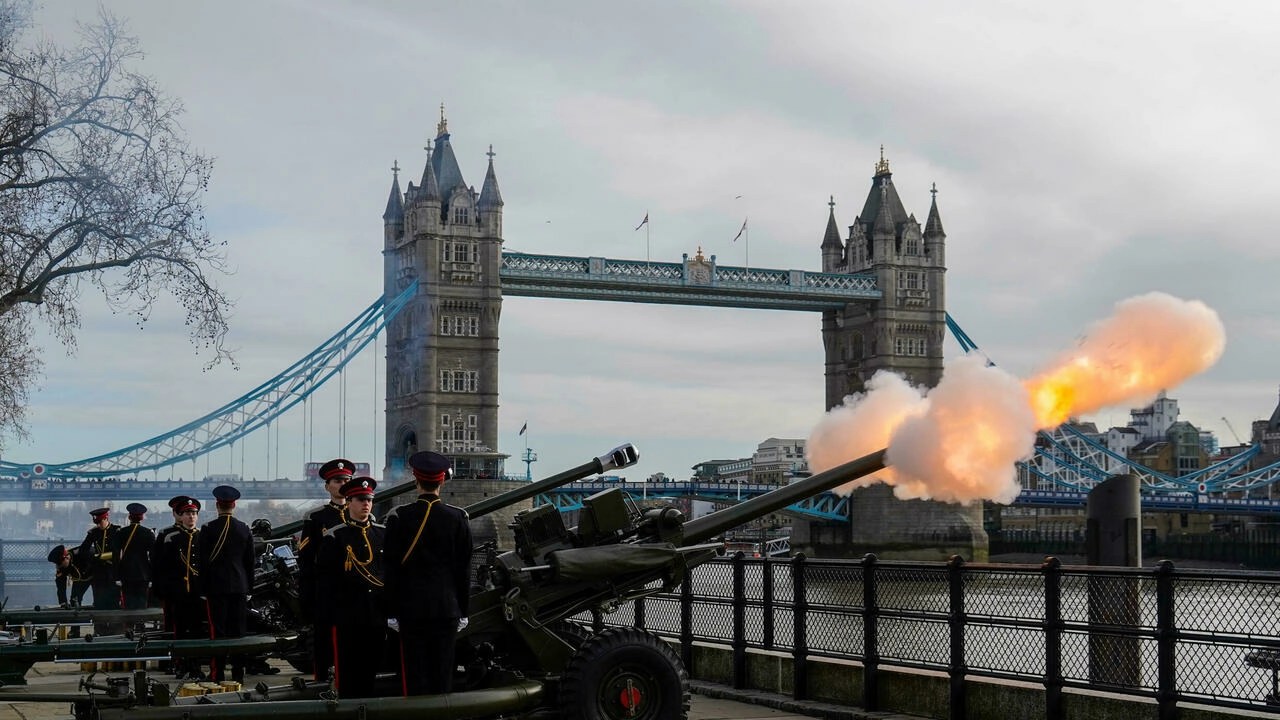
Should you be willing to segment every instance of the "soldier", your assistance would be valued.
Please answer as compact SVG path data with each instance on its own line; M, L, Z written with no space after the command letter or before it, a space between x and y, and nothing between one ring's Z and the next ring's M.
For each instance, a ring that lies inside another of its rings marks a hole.
M151 579L150 554L155 540L155 532L141 524L147 511L146 506L139 503L131 503L126 506L130 523L129 527L120 529L112 538L111 544L117 579L122 586L125 609L142 609L148 606L148 590Z
M299 600L305 621L313 624L313 677L317 680L327 680L330 668L334 665L333 646L331 640L332 628L316 617L316 557L324 531L328 528L340 525L346 520L344 510L346 501L341 492L342 486L354 476L354 463L341 457L324 463L319 469L318 473L330 498L327 503L311 511L304 517L298 554L299 590Z
M233 517L235 503L241 493L233 487L223 485L214 488L218 517L205 524L200 531L197 542L201 574L210 624L210 637L214 639L243 637L246 631L247 615L247 597L251 588L255 561L252 536L248 525ZM234 653L230 658L233 680L243 681L245 657ZM224 657L218 656L213 658L210 670L210 681L224 681Z
M77 552L79 566L86 569L93 591L93 608L100 610L116 610L120 608L120 597L115 581L110 544L112 538L120 527L110 522L109 509L104 507L89 511L93 521L93 526L88 532Z
M404 695L440 694L451 691L454 668L454 642L457 631L465 626L468 609L470 560L472 539L467 513L460 508L441 502L439 493L450 467L448 459L435 452L417 452L408 460L420 493L416 502L395 507L386 519L384 592L389 602L388 615L398 619L401 653L401 674Z
M329 641L334 658L334 681L341 698L363 698L375 696L374 685L380 659L383 655L387 627L383 594L383 546L385 527L374 522L371 513L376 481L369 477L356 477L341 485L341 492L347 501L347 522L325 529L317 557L317 623L332 627L330 638L318 638L316 642Z
M75 564L71 553L64 545L60 544L51 549L47 557L48 561L55 565L55 581L58 603L63 608L81 605L83 596L90 587L90 583L87 579L83 570ZM71 582L71 594L69 603L67 593L67 586L68 578Z
M151 574L154 592L162 602L165 627L177 639L197 639L208 636L203 627L206 616L206 609L201 599L202 591L199 569L197 539L199 531L196 525L201 505L198 499L180 494L168 502L175 521L174 525L161 530L151 548ZM174 669L179 678L202 679L199 660L187 658L176 660Z

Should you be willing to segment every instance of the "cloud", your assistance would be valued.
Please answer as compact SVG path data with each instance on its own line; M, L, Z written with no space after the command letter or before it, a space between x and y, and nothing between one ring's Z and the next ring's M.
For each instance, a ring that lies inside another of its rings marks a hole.
M231 338L242 368L204 371L176 315L159 309L145 329L89 306L77 356L47 346L45 386L32 409L34 441L10 453L55 461L132 442L178 425L241 394L310 350L381 293L382 214L394 159L416 180L443 100L465 178L479 185L491 142L505 200L506 247L529 252L675 260L701 247L723 265L816 269L831 194L842 229L861 208L882 143L908 211L924 218L934 181L948 240L948 308L993 359L1020 377L1120 298L1156 289L1202 299L1220 311L1233 342L1220 364L1180 390L1204 426L1226 414L1238 426L1274 408L1276 327L1265 315L1280 299L1268 273L1280 251L1266 234L1276 225L1273 133L1280 105L1264 91L1279 53L1267 34L1280 10L1272 5L1073 4L1050 8L987 1L962 7L825 3L649 4L633 7L563 0L533 6L472 3L441 10L421 3L239 2L212 5L116 3L149 54L141 66L188 106L185 124L195 146L217 157L207 208L212 229L230 244L236 274L226 285L238 302ZM803 436L824 410L821 342L814 315L509 299L504 304L501 363L503 450L521 445L514 433L527 416L547 471L575 465L614 435L651 439L636 474L675 474L707 457L743 457L768 436ZM324 390L311 407L316 423L286 420L281 440L284 471L340 444L336 391ZM348 420L349 453L379 456L377 364L361 358L347 385L359 408ZM40 30L53 40L71 36L71 19L92 17L97 3L82 0L43 7ZM249 466L280 462L271 443L253 438L242 451ZM749 215L750 244L730 240ZM650 235L631 229L649 211Z

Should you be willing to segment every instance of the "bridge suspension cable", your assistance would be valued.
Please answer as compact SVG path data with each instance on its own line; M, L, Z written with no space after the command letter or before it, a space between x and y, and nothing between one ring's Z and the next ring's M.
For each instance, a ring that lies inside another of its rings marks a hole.
M263 427L309 396L341 370L372 341L404 307L417 291L418 285L415 281L389 302L380 297L340 330L308 354L271 379L238 398L199 418L171 431L117 451L70 462L23 464L0 460L0 474L22 475L27 474L50 477L105 477L135 474L199 457L219 448L231 445L233 454L235 441Z

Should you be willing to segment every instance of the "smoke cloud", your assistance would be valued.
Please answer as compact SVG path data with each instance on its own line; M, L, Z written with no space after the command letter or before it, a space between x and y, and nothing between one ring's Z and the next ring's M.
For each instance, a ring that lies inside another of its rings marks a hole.
M1061 355L1047 369L1026 382L972 354L948 364L938 385L930 390L912 386L895 373L879 372L867 383L867 392L850 395L815 426L805 448L812 471L819 472L886 447L889 467L838 489L842 493L880 481L891 485L898 499L929 499L966 504L984 499L1010 504L1019 492L1015 463L1032 457L1036 432L1111 405L1149 403L1159 391L1173 387L1216 363L1225 348L1225 330L1217 314L1202 302L1182 300L1160 292L1122 300L1111 316L1093 325L1074 349Z

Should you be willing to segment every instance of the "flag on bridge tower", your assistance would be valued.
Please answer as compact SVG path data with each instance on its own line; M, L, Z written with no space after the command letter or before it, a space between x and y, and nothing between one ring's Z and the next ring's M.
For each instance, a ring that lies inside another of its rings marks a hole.
M642 221L636 226L635 230L638 231L642 227L643 227L649 223L649 217L647 211Z
M518 434L520 436L524 435L527 429L527 420L522 426Z
M746 232L747 228L747 220L748 219L744 218L744 222L737 235L734 237L732 242L736 242L737 239L741 237Z

